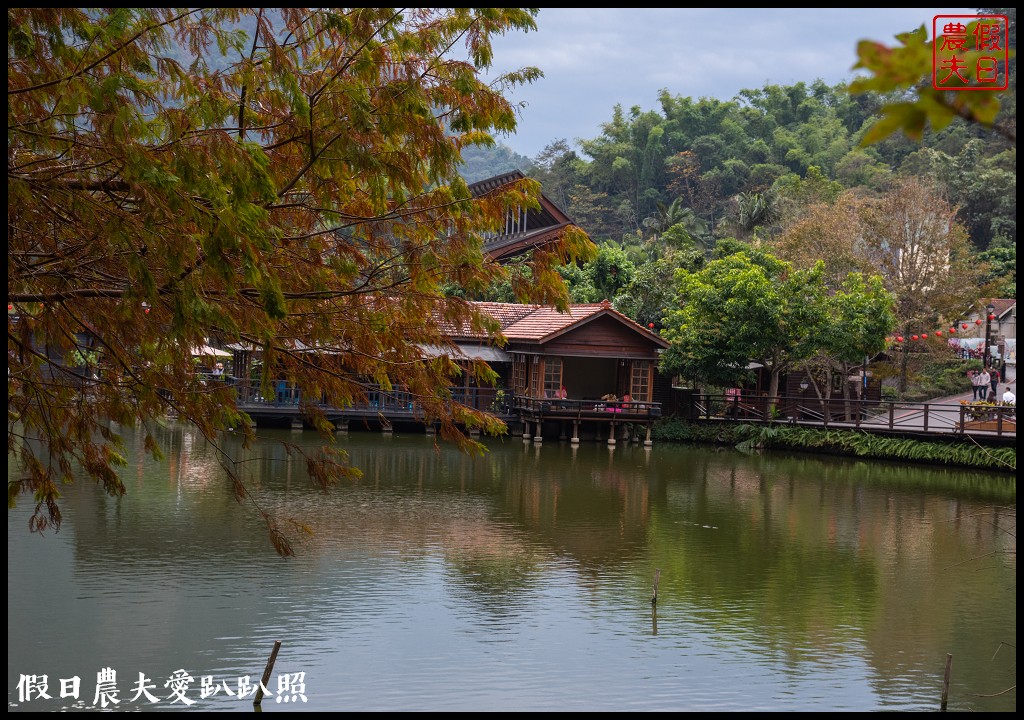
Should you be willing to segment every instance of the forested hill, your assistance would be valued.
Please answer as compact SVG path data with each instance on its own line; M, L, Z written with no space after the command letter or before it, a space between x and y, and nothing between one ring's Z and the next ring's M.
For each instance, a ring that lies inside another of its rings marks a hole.
M743 90L731 100L684 97L663 89L654 109L612 107L601 136L581 141L576 149L556 137L538 157L527 159L500 145L467 153L466 177L472 182L516 167L542 182L545 194L569 213L598 243L633 244L653 227L666 222L668 209L687 214L690 232L710 238L747 235L759 227L761 237L785 226L787 207L804 204L799 195L813 192L832 199L850 188L872 196L885 193L896 180L910 175L935 186L958 211L956 217L966 230L977 253L1015 247L1016 159L1014 142L974 124L957 119L939 132L926 132L920 144L898 133L870 146L861 146L863 134L878 120L881 104L897 98L872 94L852 95L845 84L830 86L820 80ZM1015 75L1011 72L1011 89L1003 94L999 122L1015 128ZM1011 45L1015 45L1015 9L988 11L1011 14Z

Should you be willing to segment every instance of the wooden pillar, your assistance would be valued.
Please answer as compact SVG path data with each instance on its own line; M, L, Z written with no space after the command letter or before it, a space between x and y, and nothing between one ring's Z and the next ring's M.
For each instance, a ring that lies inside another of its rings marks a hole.
M536 422L536 432L532 440L536 443L540 443L543 441L542 432L542 421L538 419Z
M616 432L616 424L613 420L610 424L610 430L609 437L607 443L610 446L616 446L615 430Z
M652 447L653 443L651 435L651 427L652 427L650 422L648 421L647 426L646 438L644 442L645 447Z
M573 433L572 437L570 441L572 445L577 445L580 443L579 430L579 420L573 419Z

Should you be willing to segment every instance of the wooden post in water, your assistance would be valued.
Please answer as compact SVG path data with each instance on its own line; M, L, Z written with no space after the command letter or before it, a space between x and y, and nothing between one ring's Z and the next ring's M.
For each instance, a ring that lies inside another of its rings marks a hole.
M277 655L281 645L281 640L276 640L270 656L263 674L260 686L257 690L253 703L256 708L260 706L264 695L263 688L267 686L275 663Z
M651 605L656 605L657 602L658 588L660 577L660 569L656 569L655 574L653 590L653 594L651 600Z
M947 653L944 677L944 680L940 710L946 712L948 696L952 661L952 654Z

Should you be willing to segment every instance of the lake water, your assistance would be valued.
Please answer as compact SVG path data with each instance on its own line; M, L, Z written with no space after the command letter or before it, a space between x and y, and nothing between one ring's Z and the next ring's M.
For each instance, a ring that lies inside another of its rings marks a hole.
M338 440L365 474L323 494L309 486L301 458L288 455L276 441L315 446L312 432L263 431L267 441L245 452L230 435L223 449L251 474L254 499L236 502L212 447L186 429L161 430L168 456L159 464L134 451L142 436L129 432L128 495L115 501L88 484L68 487L61 532L40 537L27 532L31 501L8 512L8 708L19 711L108 708L122 710L247 711L275 641L281 641L262 711L867 711L939 710L947 655L951 654L949 711L1014 711L1016 675L1015 477L1009 475L802 455L754 454L666 444L645 447L491 440L485 457L466 456L428 436L354 432ZM274 553L257 506L275 515L289 532L300 522L310 530L289 559Z

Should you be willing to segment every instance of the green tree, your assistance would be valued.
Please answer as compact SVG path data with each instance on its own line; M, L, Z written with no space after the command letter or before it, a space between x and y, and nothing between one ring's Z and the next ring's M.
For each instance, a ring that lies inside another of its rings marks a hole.
M464 148L493 144L492 132L514 131L516 114L502 90L541 76L531 67L485 82L481 75L492 63L492 36L535 29L534 10L508 8L326 9L14 8L8 10L8 300L15 308L8 321L9 457L20 469L9 485L9 506L25 494L37 502L31 528L40 530L60 523L60 484L87 476L114 496L126 492L116 469L124 463L114 426L148 426L171 410L216 444L219 432L232 427L251 440L254 429L228 389L203 387L192 373L191 348L209 336L225 343L244 343L262 351L263 367L280 372L308 397L342 408L363 398L369 383L404 387L415 395L427 421L439 421L444 436L468 450L483 450L459 429L464 425L502 432L498 419L452 402L446 389L459 369L450 363L423 361L417 344L445 342L445 323L464 323L494 336L497 324L443 289L451 281L472 296L502 278L505 271L482 254L483 237L499 228L509 207L538 207L539 186L528 179L475 199L458 173ZM564 307L568 298L556 266L594 251L584 232L572 226L531 259L531 299ZM326 441L307 458L311 476L324 487L353 469L330 444L331 426L316 403L301 408ZM69 355L89 333L100 356L101 376L84 395L76 368L54 359ZM275 549L291 553L284 523L264 512ZM249 498L243 468L227 464L238 499ZM482 383L494 375L483 363L469 369ZM147 432L146 448L159 457L157 440Z
M808 270L793 270L790 265L766 253L738 252L711 262L701 270L693 272L682 269L676 272L677 306L664 319L663 336L673 344L663 355L662 367L664 371L702 380L717 385L731 385L742 376L751 360L759 362L769 374L769 397L778 398L779 377L795 363L808 358L825 317L826 291L822 264Z
M749 238L758 236L758 232L769 228L777 223L781 218L781 213L776 194L770 190L766 192L741 192L736 197L736 214L733 220L733 224L741 238Z
M980 278L985 294L995 297L1004 298L1016 298L1016 244L1005 237L997 237L985 252L979 253L978 258L983 264L986 273Z
M612 242L606 242L599 245L595 256L590 260L577 266L568 266L562 269L561 273L566 282L573 302L590 303L613 299L632 279L635 271L635 266L622 246Z
M573 193L580 184L579 169L582 162L570 148L566 140L562 139L547 145L544 149L534 160L529 176L539 181L543 187L545 196L549 198L559 207L571 216L576 217L577 210L574 205Z
M895 327L894 298L885 288L883 279L879 276L866 277L860 273L850 272L838 289L827 297L824 303L822 320L817 334L809 339L809 357L797 365L808 374L819 398L826 404L831 395L833 374L847 379L856 367L867 370L867 360L885 348L886 337ZM843 398L848 401L852 398L851 383L843 382ZM847 418L851 417L852 406L847 402ZM856 389L859 400L862 385L858 383Z

